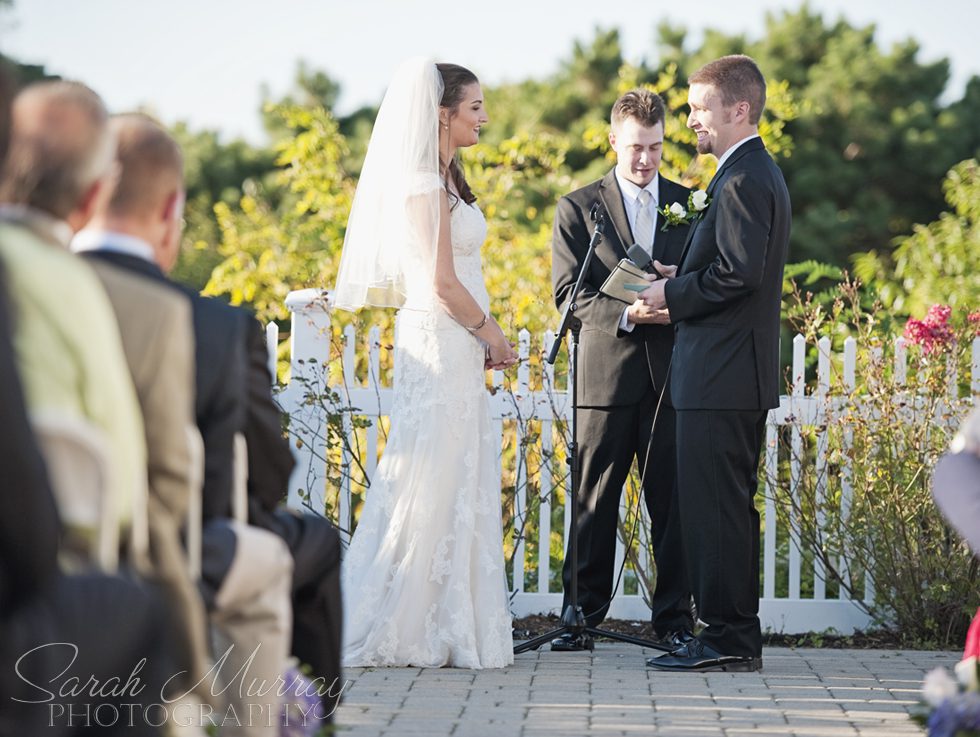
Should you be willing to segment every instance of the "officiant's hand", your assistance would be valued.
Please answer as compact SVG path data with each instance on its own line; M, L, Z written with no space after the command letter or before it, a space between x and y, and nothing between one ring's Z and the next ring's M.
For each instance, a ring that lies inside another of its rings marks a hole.
M653 260L653 265L657 272L664 277L670 279L675 278L678 266L674 265L667 265L663 264L657 260ZM659 277L653 276L652 280L648 275L648 279L652 281Z
M648 306L643 300L638 297L636 301L627 308L627 321L634 324L670 324L669 314L666 309L656 310Z

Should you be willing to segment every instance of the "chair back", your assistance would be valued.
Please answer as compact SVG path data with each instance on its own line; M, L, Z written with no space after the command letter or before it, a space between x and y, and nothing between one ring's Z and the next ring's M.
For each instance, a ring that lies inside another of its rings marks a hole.
M232 518L243 525L248 523L248 501L247 492L248 470L248 458L247 443L243 434L239 432L235 434L234 441L233 476L232 499Z
M203 487L205 471L205 451L202 437L197 427L189 425L186 429L189 452L190 470L189 479L190 491L188 502L186 529L187 554L190 578L196 582L201 574L203 511Z
M106 572L112 573L118 569L119 527L114 501L109 499L108 484L107 444L103 431L83 418L48 411L32 413L31 422L44 458L65 533L62 548L69 556L74 555L93 563Z

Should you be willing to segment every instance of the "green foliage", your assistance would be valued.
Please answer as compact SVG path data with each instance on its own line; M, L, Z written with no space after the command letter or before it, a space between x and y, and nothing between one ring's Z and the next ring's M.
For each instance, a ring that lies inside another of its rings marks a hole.
M855 257L855 274L878 290L883 303L894 313L921 317L930 305L942 302L954 307L975 305L980 291L980 166L975 158L959 163L949 171L943 183L943 190L950 210L941 214L937 220L925 225L916 225L912 235L895 240L895 249L889 253L874 249Z
M553 320L555 312L551 299L542 299L542 285L550 285L550 267L551 224L555 204L568 186L568 175L563 165L569 142L560 136L544 134L533 137L525 133L506 139L496 146L481 144L465 151L464 159L467 178L487 219L488 229L484 273L499 322L513 334L524 326L534 335L539 335Z
M337 521L343 531L349 532L349 520L340 520L338 499L344 485L350 485L352 492L352 508L357 509L370 481L365 467L366 459L363 444L359 441L364 429L371 427L371 421L361 414L359 408L350 405L349 398L336 388L337 384L330 379L331 371L341 370L342 343L333 343L332 360L321 363L313 359L298 359L299 372L292 377L299 390L301 408L288 415L286 431L292 444L298 449L305 448L315 460L321 462L325 471L324 488L313 488L310 479L313 468L303 469L307 474L307 481L299 493L305 507L314 513Z
M910 344L907 371L899 370L894 354L885 347L896 334L894 321L881 318L880 304L866 310L857 285L845 282L829 312L819 305L796 304L805 336L834 335L838 346L845 334L858 340L856 386L847 386L840 364L832 364L832 379L825 400L817 400L821 414L815 424L803 415L792 418L786 434L791 441L777 473L769 479L779 520L786 529L795 524L803 557L819 561L827 572L828 590L843 589L852 599L860 600L879 623L894 629L906 644L923 647L949 647L962 642L980 575L971 552L946 525L931 499L931 471L975 399L968 395L971 347L976 328L961 309L948 338L931 346ZM866 585L866 573L873 582L873 595ZM800 470L795 477L789 468L797 463ZM959 376L959 382L950 382L951 370Z
M980 79L971 80L963 100L944 107L942 98L950 74L947 60L922 64L918 59L918 45L910 39L884 51L876 39L875 26L855 27L843 20L830 23L804 3L798 10L767 14L766 31L759 40L707 31L700 49L690 52L685 49L686 32L663 24L658 28L658 50L662 65L676 64L679 80L708 60L727 53L747 53L756 58L770 81L770 107L775 95L773 79L787 84L794 98L794 115L786 120L785 132L794 143L793 155L781 162L793 200L794 218L790 260L812 259L845 267L851 254L877 247L910 230L913 223L933 220L942 208L939 178L956 162L976 155L980 139Z
M215 131L192 132L184 123L178 123L171 131L181 148L184 156L185 187L187 194L184 219L186 223L181 254L173 273L174 278L200 290L210 279L211 272L222 259L217 247L221 235L215 205L236 206L242 195L242 189L246 181L260 182L268 178L274 163L274 156L271 150L253 148L240 139L224 145Z
M353 194L353 184L341 165L347 146L332 115L323 108L309 109L294 105L279 105L269 108L294 135L276 145L276 164L280 167L269 189L274 197L266 195L258 185L249 185L235 209L222 202L214 206L222 239L218 251L223 259L213 271L205 290L206 294L228 294L233 304L249 303L261 320L286 319L285 296L292 289L332 283L336 273L346 220Z
M793 259L814 258L844 267L849 254L888 242L894 236L908 232L913 222L925 222L935 217L942 205L937 183L951 164L973 154L968 140L947 129L940 100L949 77L949 62L919 63L917 43L910 40L894 45L887 54L876 43L874 26L856 28L842 20L830 25L804 5L800 10L769 17L765 37L748 49L771 75L787 80L803 103L798 117L787 126L790 134L799 144L793 157L783 166L794 202Z

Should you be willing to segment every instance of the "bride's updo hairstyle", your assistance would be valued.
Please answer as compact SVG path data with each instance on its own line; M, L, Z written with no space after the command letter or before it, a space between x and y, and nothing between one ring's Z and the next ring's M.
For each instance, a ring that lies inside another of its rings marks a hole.
M443 82L444 91L439 105L449 110L449 118L454 117L463 97L463 92L465 88L479 81L475 74L461 66L449 63L437 63L436 65ZM455 156L448 164L447 177L451 179L462 200L467 204L471 204L477 200L467 183L462 168ZM452 199L456 199L454 194L450 191L449 195Z

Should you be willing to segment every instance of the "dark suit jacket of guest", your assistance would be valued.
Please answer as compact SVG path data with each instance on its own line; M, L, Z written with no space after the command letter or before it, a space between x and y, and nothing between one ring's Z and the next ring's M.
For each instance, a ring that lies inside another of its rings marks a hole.
M677 278L667 281L665 295L672 322L677 325L670 394L675 409L765 410L779 405L778 350L782 276L787 254L791 219L790 198L783 176L758 137L740 145L717 173L706 191L711 199L702 219L694 223L680 260Z
M582 322L578 388L580 406L591 407L620 406L636 403L651 387L651 371L655 391L660 392L667 381L674 335L672 326L638 325L630 333L619 331L619 322L627 304L600 293L599 288L634 242L620 189L613 170L604 177L561 198L556 209L553 248L552 278L556 304L563 310L585 257L594 228L589 216L593 204L598 203L606 219L606 227L577 299L576 317ZM662 263L673 264L679 261L688 226L670 226L664 232L662 216L657 218L652 256ZM690 190L660 175L657 205L662 208L676 202L686 205ZM669 393L664 395L664 401L669 405Z
M87 257L102 260L139 274L183 293L191 300L192 318L195 336L195 408L196 422L205 446L205 475L203 493L203 514L205 521L230 516L233 476L234 435L245 430L245 406L242 400L246 391L245 335L250 317L245 311L206 297L167 278L156 264L135 256L108 251L95 250L83 253Z
M12 307L8 302L3 266L0 260L0 421L0 466L5 474L0 489L0 499L4 512L0 517L0 651L3 650L6 620L20 606L32 600L52 583L57 574L57 554L61 529L55 499L50 486L42 455L32 433L15 359L13 344L14 329ZM0 684L14 675L5 673L0 676Z

